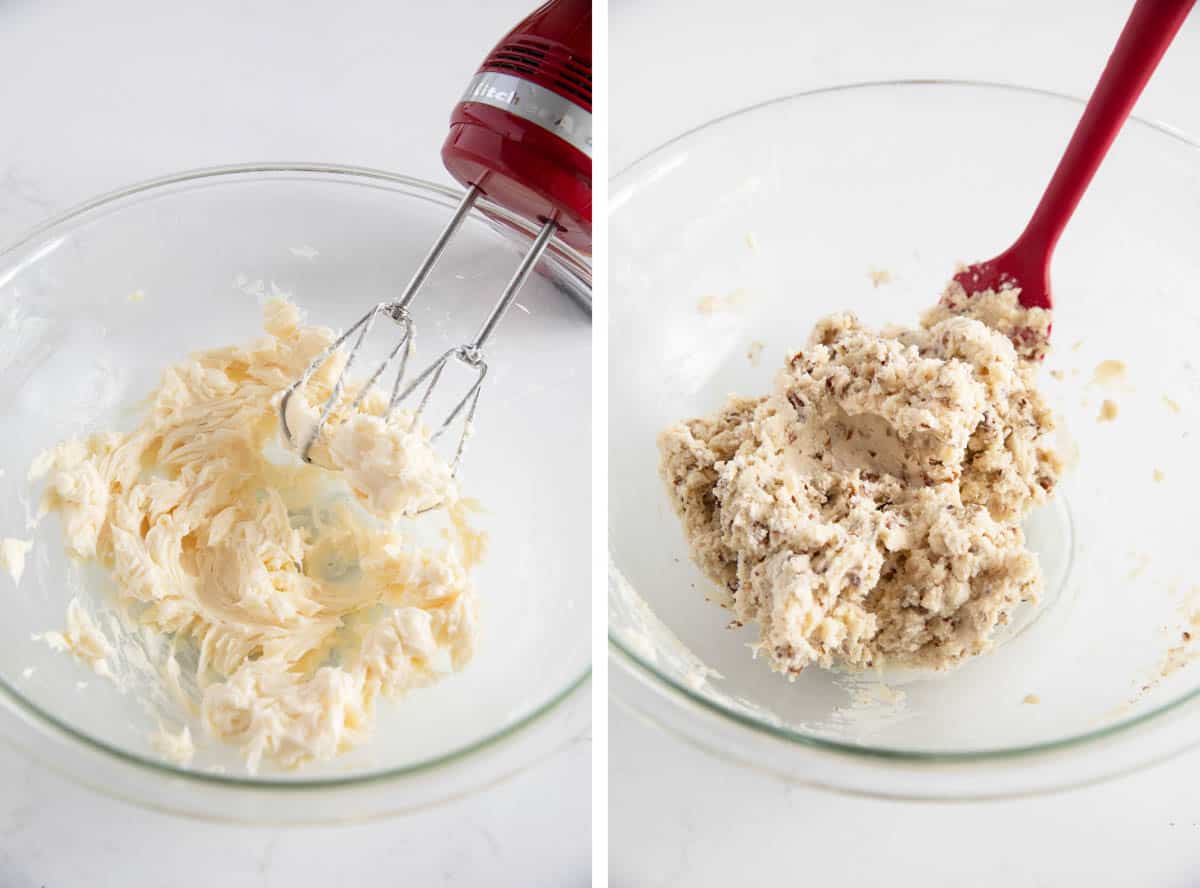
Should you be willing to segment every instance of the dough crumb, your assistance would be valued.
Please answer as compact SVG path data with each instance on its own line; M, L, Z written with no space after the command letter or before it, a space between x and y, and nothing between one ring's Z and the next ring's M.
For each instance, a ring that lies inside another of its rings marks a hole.
M1119 413L1118 406L1113 400L1105 399L1101 405L1099 414L1097 420L1099 422L1110 422L1116 419Z
M666 429L659 437L660 471L696 562L723 592L736 623L758 623L756 653L765 655L773 669L792 677L811 664L862 669L889 664L945 669L989 649L994 629L1008 622L1017 604L1036 601L1043 585L1036 558L1026 547L1021 522L1030 509L1049 498L1063 469L1054 441L1055 421L1034 383L1050 322L1048 311L1020 307L1016 290L970 294L952 283L942 304L924 314L918 328L867 329L848 311L819 320L803 349L788 356L771 393L755 398L734 397L714 415L688 420Z
M1040 704L1041 700L1040 696L1031 692L1024 697L1022 702L1025 704Z
M73 598L69 604L66 613L66 628L64 632L50 631L34 636L35 640L42 640L55 651L68 652L92 668L95 673L103 677L114 678L107 659L114 653L114 648L82 606L78 598Z
M1063 370L1059 369L1054 369L1049 371L1050 376L1055 379L1060 381L1065 379L1065 374Z
M753 232L747 232L745 239L746 244L749 249L754 252L758 252L759 244L756 234Z
M1181 412L1181 407L1177 402L1168 396L1163 395L1163 400L1169 412L1177 414Z
M25 667L22 671L22 678L27 680L33 676L35 672L35 667Z
M1071 351L1078 351L1082 348L1084 344L1084 340L1081 339L1074 342L1071 347Z
M765 347L763 342L755 340L748 347L746 355L751 365L758 366L760 362L762 353Z
M1200 652L1195 644L1200 632L1192 630L1200 630L1200 610L1196 610L1196 604L1200 597L1200 586L1192 585L1179 606L1179 612L1183 621L1182 625L1175 628L1177 633L1176 642L1168 648L1160 663L1148 679L1138 690L1130 704L1135 704L1158 687L1165 678L1186 667L1200 658ZM1169 627L1163 627L1164 631L1170 632Z
M1200 653L1193 651L1190 646L1191 638L1187 637L1181 644L1171 647L1168 651L1159 669L1159 678L1165 678L1185 667L1200 657Z
M1153 471L1153 480L1156 482L1161 482L1165 480L1165 473L1160 468L1155 468Z
M1098 364L1093 373L1092 383L1109 386L1121 381L1125 378L1127 368L1123 362L1118 360L1106 360Z
M127 301L134 303L142 303L145 299L145 292L139 289L127 295Z
M33 547L33 540L24 540L12 538L5 538L0 541L0 566L9 574L15 586L19 586L25 569L26 557Z
M697 307L701 314L712 315L718 312L734 310L748 299L748 292L744 289L737 289L726 295L709 295L700 300Z
M188 726L184 726L181 731L174 733L161 724L158 729L150 738L153 747L162 757L174 764L184 767L190 765L194 757L195 749L190 730Z
M874 288L891 283L893 279L891 272L885 269L877 269L873 267L868 270L868 275Z

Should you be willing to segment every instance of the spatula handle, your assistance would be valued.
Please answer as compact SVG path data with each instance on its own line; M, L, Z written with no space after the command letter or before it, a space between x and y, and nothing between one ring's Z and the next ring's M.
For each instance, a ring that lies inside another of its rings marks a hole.
M1036 241L1048 257L1082 196L1145 86L1196 0L1137 0L1126 24L1052 178L1021 239L1028 244Z

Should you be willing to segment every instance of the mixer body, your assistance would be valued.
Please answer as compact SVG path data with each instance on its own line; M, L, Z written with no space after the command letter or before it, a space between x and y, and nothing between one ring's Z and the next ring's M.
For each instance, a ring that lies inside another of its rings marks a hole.
M306 461L341 401L358 352L379 318L386 316L399 326L396 344L359 390L349 409L355 411L368 390L396 366L386 417L390 420L403 402L414 404L409 423L420 422L449 363L463 364L471 373L471 383L444 418L431 424L431 439L440 438L453 427L461 426L450 467L456 474L473 424L487 370L484 347L554 237L584 252L591 245L591 0L551 0L520 23L491 50L452 112L450 132L441 150L445 166L467 189L457 209L398 299L377 304L313 360L303 375L285 390L279 405L282 434ZM539 224L541 229L472 341L446 351L406 385L406 372L416 330L407 309L480 196ZM321 367L341 351L346 359L327 398L303 435L288 422L289 406Z
M588 0L554 0L533 13L500 41L487 56L452 112L450 131L441 151L445 166L463 185L476 185L488 199L532 220L557 222L559 239L581 250L591 249L591 154L592 150L591 11Z

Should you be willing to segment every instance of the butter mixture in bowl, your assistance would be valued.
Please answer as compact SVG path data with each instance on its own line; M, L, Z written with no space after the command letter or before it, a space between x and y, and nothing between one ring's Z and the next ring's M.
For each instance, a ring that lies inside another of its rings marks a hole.
M271 459L270 447L277 444L279 394L334 337L330 330L304 326L294 304L277 300L267 305L266 336L248 345L209 350L166 370L142 422L129 434L100 433L67 442L37 458L30 476L47 479L44 508L61 513L67 550L78 559L98 561L112 575L120 604L133 623L166 639L155 667L175 688L183 706L191 703L180 683L182 649L195 653L186 668L198 692L201 721L209 734L241 747L252 773L265 757L287 768L330 757L371 737L375 699L432 683L471 660L476 639L477 603L468 572L482 554L482 539L471 531L448 468L407 414L383 423L384 395L372 391L354 417L340 417L331 449L336 467L345 469L354 498L338 497L339 476L295 459ZM431 502L443 502L452 514L452 533L438 546L414 546L393 520ZM61 645L113 675L98 645ZM312 383L312 391L326 398L339 367L332 361ZM391 462L360 468L380 450L386 450ZM189 761L186 745L173 756Z
M475 791L545 759L586 729L589 664L589 530L590 348L586 261L553 244L490 347L488 387L464 469L456 476L446 464L454 449L401 412L385 425L381 395L340 405L306 464L282 437L278 398L328 340L327 325L395 296L457 207L462 194L394 174L321 165L258 165L181 174L98 200L36 231L0 255L0 416L11 433L0 437L0 739L99 791L172 811L253 822L335 821L412 810ZM485 204L469 215L411 312L420 332L414 362L468 341L532 235L525 223ZM290 405L293 411L323 405L336 366L331 364ZM364 345L357 367L373 368L395 344L382 326Z

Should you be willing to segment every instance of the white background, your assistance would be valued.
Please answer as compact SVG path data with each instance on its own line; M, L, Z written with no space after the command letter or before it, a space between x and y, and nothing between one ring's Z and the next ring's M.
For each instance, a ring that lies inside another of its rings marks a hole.
M122 184L187 167L264 159L302 159L373 165L446 182L437 154L450 107L483 54L528 5L520 0L309 2L209 0L190 4L134 0L66 3L0 0L0 244L56 210ZM1200 883L1200 754L1104 786L1038 801L946 806L864 802L787 786L721 765L614 711L611 724L613 884L627 886L786 883L1015 886L1108 885L1192 886ZM327 884L573 885L586 882L588 747L582 744L486 795L420 816L330 831L228 828L149 815L70 786L0 749L0 886L301 886ZM1086 94L1128 10L1124 1L796 3L612 0L611 169L619 168L672 135L755 101L823 85L882 78L933 76L991 79ZM1200 16L1196 14L1151 84L1137 111L1200 136Z
M614 707L610 707L610 875L616 886L820 885L833 886L1089 886L1200 886L1200 753L1116 782L1044 799L998 803L941 805L864 801L788 785L731 767L661 734ZM1089 92L1130 8L1132 0L1006 0L1002 2L821 2L610 0L611 169L615 172L668 138L729 111L792 92L854 81L925 77L982 79L1040 87L1083 96ZM1197 11L1177 39L1134 113L1167 122L1200 137L1200 15Z
M191 167L259 160L312 160L368 165L449 183L438 157L450 110L488 49L534 5L533 0L447 0L441 3L376 0L358 2L110 0L66 3L0 0L0 244L9 242L40 219L92 196L135 181ZM221 826L149 814L74 787L0 748L0 888L159 888L346 885L470 885L572 886L587 884L590 867L590 744L581 743L485 794L420 815L349 828L287 830Z

